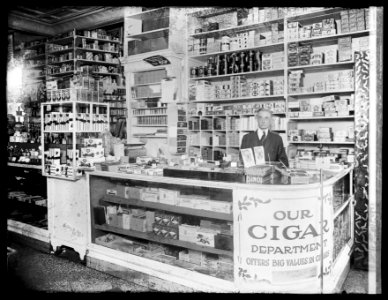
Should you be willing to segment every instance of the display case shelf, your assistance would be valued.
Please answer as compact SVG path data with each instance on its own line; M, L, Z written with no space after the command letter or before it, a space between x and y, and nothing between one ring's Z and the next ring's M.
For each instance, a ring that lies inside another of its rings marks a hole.
M45 58L45 55L47 54L43 53L41 54L36 55L34 56L26 57L23 59L29 60L33 60L41 58Z
M139 127L166 127L169 125L165 124L146 124L148 125L142 124L134 124L134 126Z
M61 72L57 73L47 74L47 76L62 76L67 75L74 74L75 70L70 70L72 71Z
M292 15L288 15L287 17L287 21L292 22L300 21L309 19L323 17L327 17L334 14L339 14L342 9L338 7L334 8L320 9L315 11L309 12L303 14L299 14L294 16Z
M351 196L342 204L335 210L334 215L334 219L338 217L344 210L348 205L351 205L351 203L354 199L354 196L353 195Z
M132 237L143 239L154 242L170 245L176 246L193 250L205 252L214 254L223 255L231 257L233 256L233 252L214 248L197 245L196 244L184 241L172 239L163 239L155 237L153 233L146 233L137 231L122 229L117 227L113 227L108 225L97 225L97 224L93 226L96 229L114 233L116 233Z
M160 203L151 202L130 198L129 199L121 197L110 195L105 195L102 199L103 201L110 202L118 204L124 204L136 206L140 207L144 207L158 210L162 210L181 214L197 216L207 218L223 220L228 221L233 221L233 214L220 213L211 211L195 209Z
M72 63L75 61L72 59L68 60L60 61L52 61L47 63L47 65L54 65L68 63Z

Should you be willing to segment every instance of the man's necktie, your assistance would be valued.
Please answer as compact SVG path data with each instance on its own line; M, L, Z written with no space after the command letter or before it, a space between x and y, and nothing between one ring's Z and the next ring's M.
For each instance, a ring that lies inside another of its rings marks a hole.
M260 141L263 142L265 138L266 134L264 130Z

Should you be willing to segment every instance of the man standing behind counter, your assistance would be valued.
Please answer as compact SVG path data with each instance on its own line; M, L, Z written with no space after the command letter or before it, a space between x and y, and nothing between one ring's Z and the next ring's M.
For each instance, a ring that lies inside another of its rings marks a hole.
M243 137L240 149L252 148L258 146L263 146L264 150L265 160L275 162L281 161L284 165L289 166L288 160L283 143L282 138L276 133L269 130L270 125L272 117L272 113L270 110L262 108L258 112L256 116L259 128L255 131L245 135Z

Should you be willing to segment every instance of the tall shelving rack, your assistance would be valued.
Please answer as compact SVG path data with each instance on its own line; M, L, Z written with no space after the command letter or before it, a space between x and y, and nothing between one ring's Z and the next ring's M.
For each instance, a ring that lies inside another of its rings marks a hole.
M290 102L297 101L301 99L319 98L329 95L351 97L355 88L324 90L316 92L290 93L289 88L290 72L302 70L307 74L305 85L311 84L326 72L354 70L354 55L352 47L352 60L339 61L337 57L334 63L323 64L289 66L288 52L290 43L297 43L301 45L311 44L313 49L328 45L337 45L338 39L346 37L356 38L368 36L369 32L368 28L343 33L338 26L336 34L291 39L288 29L288 25L293 22L298 22L302 25L309 25L320 22L324 19L332 18L336 21L341 19L343 8L321 8L317 7L307 11L283 11L283 16L277 12L268 18L267 12L261 14L263 8L252 8L260 11L259 20L252 20L247 24L228 25L211 30L198 32L205 22L217 22L216 15L220 16L218 20L227 20L226 16L237 19L238 8L220 9L210 8L189 14L187 21L187 37L189 41L187 53L187 64L188 84L187 89L189 130L188 143L189 155L203 155L203 148L211 149L212 155L207 156L208 160L214 160L220 157L213 154L221 147L222 153L231 154L228 150L228 144L220 146L214 143L214 137L219 134L212 127L204 129L190 127L190 121L200 123L204 119L210 119L212 125L215 118L241 118L246 115L253 116L257 108L249 109L248 105L263 103L267 101L284 101L285 107L280 116L286 119L281 124L286 126L278 133L283 134L283 140L286 147L293 144L299 149L303 146L308 149L327 148L353 148L354 142L350 139L343 141L292 140L290 136L293 130L304 129L315 129L332 126L334 130L341 129L354 126L354 116L351 109L349 115L339 116L296 117L290 113ZM193 67L205 66L207 58L236 52L249 51L252 50L259 51L263 53L271 53L283 50L284 59L282 68L266 70L260 69L241 73L190 77ZM247 79L254 78L272 79L277 76L283 80L284 89L282 94L277 95L217 98L198 99L190 92L201 79L211 82L226 80L243 74ZM256 30L254 45L251 44L244 48L224 51L220 51L221 45L205 50L199 44L199 52L194 53L197 42L203 43L206 38L213 37L217 38L226 35L233 36L251 30ZM264 44L258 44L257 36L266 37L266 31L270 31L273 23L279 31L283 30L284 40L273 40ZM218 116L214 112L214 107L221 104L230 106L242 104L249 110L230 109ZM238 132L239 142L232 157L236 159L242 137L247 131L227 128L226 131ZM204 102L213 106L206 109L203 104ZM203 143L204 139L212 143ZM201 110L201 115L197 114Z

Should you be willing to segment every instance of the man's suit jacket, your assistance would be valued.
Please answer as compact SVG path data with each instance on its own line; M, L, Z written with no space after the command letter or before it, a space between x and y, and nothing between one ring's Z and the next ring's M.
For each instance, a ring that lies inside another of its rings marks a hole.
M280 161L284 163L288 167L289 165L288 160L283 143L282 138L276 133L269 131L263 142L259 141L257 129L256 131L250 133L243 136L243 137L240 149L252 148L258 146L263 146L264 148L265 159L267 162L270 158L270 161Z

